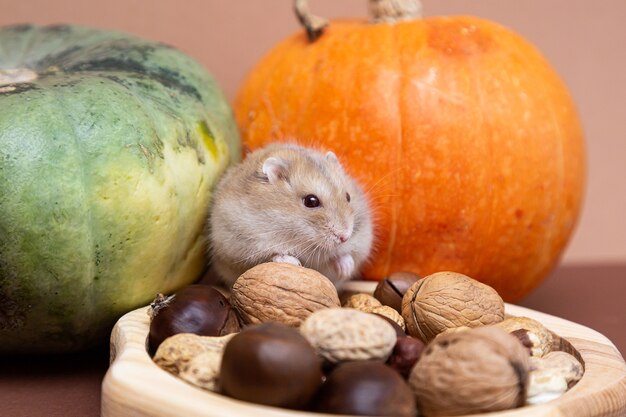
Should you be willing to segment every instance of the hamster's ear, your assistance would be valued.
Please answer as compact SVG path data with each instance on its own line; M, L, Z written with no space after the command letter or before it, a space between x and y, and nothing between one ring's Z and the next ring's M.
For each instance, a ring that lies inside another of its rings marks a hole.
M268 157L264 162L262 166L262 172L266 175L268 179L271 184L276 184L279 180L288 180L288 170L286 161L282 159L275 157Z
M325 156L326 156L326 159L332 162L338 163L338 159L335 153L328 151Z

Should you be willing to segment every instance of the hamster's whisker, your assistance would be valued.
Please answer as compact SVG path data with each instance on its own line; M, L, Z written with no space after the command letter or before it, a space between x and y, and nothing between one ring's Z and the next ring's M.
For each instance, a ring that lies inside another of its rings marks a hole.
M368 187L365 191L365 192L368 196L372 190L376 187L384 180L400 171L403 167L398 167L398 168L391 170L386 174L382 176L373 184L363 184L368 186Z
M321 256L322 252L318 250L319 251L315 251L316 259L316 263L318 266L321 262ZM319 248L319 245L316 246Z
M279 233L283 234L285 232L297 232L299 231L297 227L293 226L282 226L280 230L280 232L274 229L271 229L260 232L257 232L253 235L249 235L245 237L248 239L253 239L259 237L257 236L262 236L270 234L275 234Z
M293 249L297 249L308 242L303 242L301 237L296 235L291 239L287 241L281 241L267 248L264 248L256 252L251 254L245 258L239 260L236 262L240 264L256 258L259 254L263 254L273 249L282 245L288 246L293 245ZM251 235L245 239L250 242L255 242L256 238L277 233L275 230L269 230L258 234L253 237ZM282 229L281 233L288 231L297 232L299 231L295 226L290 228Z
M319 252L319 242L314 238L309 238L305 240L305 243L308 243L306 247L304 249L303 247L303 252L308 254L309 255L308 259L311 259L312 256L318 252Z
M259 254L263 254L277 247L285 245L297 244L300 239L297 236L292 239L287 241L277 243L267 248L263 248L262 250L257 251L242 259L235 261L235 263L241 264L245 263L250 260L256 258Z
M306 245L306 246L300 249L299 247L299 250L302 258L301 261L305 264L310 264L309 261L310 261L312 256L316 251L317 242L313 239L307 239L300 245Z
M313 259L313 256L317 256L317 264L319 264L320 260L321 253L319 244L315 241L313 239L311 243L308 247L307 245L307 249L312 248L309 253L307 257L307 263Z
M371 194L369 198L368 197L368 202L371 203L378 200L385 198L396 198L401 197L401 194L380 194L382 195L377 195L373 198L372 199Z
M303 254L307 254L311 248L316 246L316 241L313 239L309 239L311 240L306 240L302 243L303 245L307 243L309 244L305 247L301 249Z

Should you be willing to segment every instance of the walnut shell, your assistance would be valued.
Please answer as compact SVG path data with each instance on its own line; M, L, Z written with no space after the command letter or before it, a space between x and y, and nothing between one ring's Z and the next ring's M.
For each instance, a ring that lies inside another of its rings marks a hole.
M463 326L474 327L496 324L504 319L504 303L502 299L494 289L467 276L453 272L440 272L428 276L418 281L409 288L403 297L402 306L402 315L406 323L407 331L410 335L418 338L425 342L429 342L438 334L450 328Z
M515 335L530 351L531 356L541 357L550 352L552 348L553 338L552 333L542 324L536 320L526 317L521 316L517 317L511 317L507 318L501 322L495 325L510 333Z
M152 360L161 368L175 375L177 375L184 370L195 356L208 351L221 353L225 345L236 334L234 333L219 337L204 336L188 333L179 333L164 340L159 346Z
M397 339L396 332L390 323L381 317L350 308L333 308L318 311L310 315L301 325L300 331L309 342L324 359L331 363L335 363L356 360L386 360L392 351Z
M440 336L428 345L409 375L409 382L416 396L420 412L426 416L453 416L510 409L524 404L529 367L529 355L517 339L498 327L488 326Z
M238 312L243 324L254 324L275 321L294 327L298 327L304 319L317 310L340 306L337 290L330 280L320 273L314 270L285 263L270 262L257 265L242 274L233 285L231 293L231 302Z

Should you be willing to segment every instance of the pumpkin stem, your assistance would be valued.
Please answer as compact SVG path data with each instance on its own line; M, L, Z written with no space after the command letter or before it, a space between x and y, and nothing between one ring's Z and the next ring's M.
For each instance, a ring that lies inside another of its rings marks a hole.
M370 0L369 3L370 12L372 16L371 21L373 23L393 23L398 21L407 20L418 19L422 17L422 6L420 0Z
M295 12L299 22L303 25L306 31L308 40L311 42L315 41L322 33L324 29L328 24L328 20L322 17L311 14L308 7L308 0L294 0L294 6Z
M422 17L422 6L420 0L370 0L369 3L370 12L372 16L371 23L392 23L404 20L418 19ZM312 42L321 36L325 28L328 24L328 20L324 18L310 13L308 5L308 0L294 0L294 9L299 22L305 28L308 40Z

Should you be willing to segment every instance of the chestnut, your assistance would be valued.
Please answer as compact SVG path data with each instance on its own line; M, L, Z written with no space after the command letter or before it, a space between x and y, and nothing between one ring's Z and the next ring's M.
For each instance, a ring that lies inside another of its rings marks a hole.
M213 287L205 285L190 285L176 292L173 296L167 297L159 294L151 306L152 309L148 340L149 353L153 354L164 339L179 333L191 333L203 336L220 336L239 331L240 327L236 313L226 297Z
M417 281L422 277L412 272L393 272L389 277L385 278L378 283L373 293L374 297L380 301L384 305L390 306L401 314L402 314L402 299L407 290Z
M399 372L404 378L408 378L409 375L412 368L419 359L424 348L425 344L419 339L407 335L398 337L396 343L390 356L387 361L387 365Z
M275 322L268 322L247 327L228 342L223 353L220 371L220 380L222 393L236 399L266 405L296 409L303 409L308 406L322 382L321 360L314 349L297 329Z
M416 403L415 398L408 384L398 373L381 362L375 361L353 361L339 364L328 376L315 400L315 411L333 414L344 414L374 416L406 416L414 417L416 413Z

